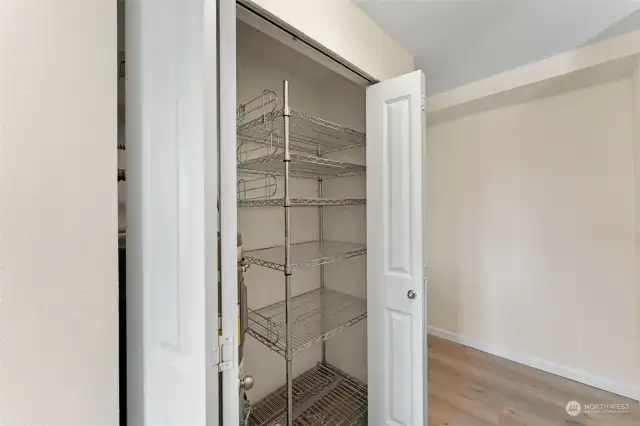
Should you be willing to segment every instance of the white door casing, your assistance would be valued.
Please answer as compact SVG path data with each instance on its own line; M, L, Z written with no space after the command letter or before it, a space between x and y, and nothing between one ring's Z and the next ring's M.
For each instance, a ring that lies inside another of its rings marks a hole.
M367 174L367 266L368 354L369 424L379 426L417 426L426 424L426 354L426 288L423 249L423 218L424 212L423 161L425 144L424 75L420 70L370 86L366 92Z
M218 425L218 380L211 349L217 340L217 118L216 51L210 52L216 45L216 0L126 0L126 96L127 212L127 373L128 425L133 426Z
M239 408L238 345L238 329L237 252L237 226L236 113L236 5L234 1L218 0L218 53L220 157L220 222L221 244L221 290L222 322L221 351L223 364L222 375L222 426L236 426L240 424Z

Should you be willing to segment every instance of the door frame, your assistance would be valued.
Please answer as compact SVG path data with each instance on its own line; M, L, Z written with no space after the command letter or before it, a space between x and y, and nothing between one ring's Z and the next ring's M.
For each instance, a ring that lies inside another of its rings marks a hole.
M217 0L218 6L217 28L218 34L218 77L218 133L219 158L218 167L220 204L219 209L220 254L221 284L220 300L222 308L221 317L222 327L218 350L221 355L220 364L222 383L220 394L222 420L221 425L226 426L240 425L239 403L239 392L240 388L238 350L238 318L237 247L237 191L236 92L236 3L226 0Z
M222 419L222 426L239 425L238 374L236 241L237 225L235 148L236 71L235 66L235 40L236 4L225 0L126 0L126 53L127 219L127 318L127 392L129 426L174 425L176 419L189 424L214 426ZM367 85L375 80L356 72L332 53L322 52L322 61L308 52L319 52L309 40L300 38L293 41L303 53L331 69L342 67L340 74L351 73ZM217 337L218 298L222 299L222 321L222 338ZM222 290L218 292L218 229L221 229L220 263ZM217 379L221 368L223 378L221 388ZM184 378L188 379L183 387L175 385ZM227 396L219 406L221 394Z

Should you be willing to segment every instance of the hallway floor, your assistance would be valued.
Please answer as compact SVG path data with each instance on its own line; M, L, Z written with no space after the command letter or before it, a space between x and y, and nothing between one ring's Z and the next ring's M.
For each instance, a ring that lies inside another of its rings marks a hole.
M429 379L429 426L524 426L578 425L591 426L640 426L640 406L638 402L501 358L433 336L429 336L429 355L428 359ZM612 404L628 404L628 412L603 413L585 412L584 404ZM582 404L582 411L575 417L568 415L565 408L569 401L577 401Z

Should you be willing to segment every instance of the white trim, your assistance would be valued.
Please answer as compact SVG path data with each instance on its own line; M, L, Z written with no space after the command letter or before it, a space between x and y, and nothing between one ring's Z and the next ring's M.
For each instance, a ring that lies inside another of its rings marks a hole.
M631 76L636 62L636 58L640 53L640 30L627 34L561 54L480 80L428 98L426 104L429 124L437 123L480 111L526 101L558 92L560 87L569 85L571 90L580 81L586 86L622 77L622 75ZM576 80L576 73L581 77Z
M635 379L636 385L640 388L640 59L636 59L633 81L633 100L634 104L633 111L634 123L633 136L634 170L635 219L635 244L636 274L635 278L636 286L636 355L635 359L637 360ZM640 400L640 389L637 398Z
M220 232L221 290L220 294L222 331L221 347L222 361L229 362L229 366L222 371L222 426L234 426L240 424L239 407L239 395L238 328L237 253L237 204L236 137L236 6L234 2L223 0L218 0L218 57L219 101L218 108L219 124L219 142Z
M205 307L207 324L216 324L205 329L206 348L215 348L218 344L218 301L220 296L218 285L219 270L218 263L219 256L218 249L218 167L218 89L217 26L217 0L203 0L203 66L204 71L203 88L204 162L204 200L205 276L205 291L206 296ZM214 426L219 424L221 387L219 381L218 369L214 367L213 350L207 350L207 411L206 426Z
M614 381L579 370L570 367L564 366L532 356L512 351L507 348L495 346L489 343L483 342L446 330L432 326L428 326L428 334L448 340L521 364L588 385L616 394L636 400L640 400L640 388L629 384Z

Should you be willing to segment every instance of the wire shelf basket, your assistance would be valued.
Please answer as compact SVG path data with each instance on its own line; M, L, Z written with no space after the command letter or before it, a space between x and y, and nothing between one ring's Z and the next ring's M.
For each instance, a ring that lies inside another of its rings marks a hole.
M293 380L293 401L294 405L293 422L294 426L353 426L362 424L367 414L367 386L351 376L328 364L318 364L313 368L305 372ZM286 384L252 406L251 416L249 417L248 426L273 426L286 424L286 411L287 407Z
M269 201L276 194L278 187L276 178L274 175L267 173L259 177L243 178L239 179L237 185L237 197L239 205L244 202Z
M366 308L366 300L345 294L337 291L326 289L324 295L318 289L292 298L292 311L291 315L292 329L292 356L296 356L313 346L335 336L347 328L365 319L367 315ZM285 356L286 352L286 331L285 302L283 301L260 309L249 312L249 324L248 333L262 343L280 355ZM324 327L321 321L324 312ZM324 297L324 310L322 306Z
M290 133L289 137L290 145L294 150L315 154L319 151L325 153L348 149L366 145L365 133L295 110L290 108ZM262 94L241 105L237 111L237 136L239 140L246 141L281 144L284 134L284 107L278 107L278 100L274 91L264 90Z
M366 248L365 244L324 240L292 244L291 247L291 270L293 271L309 267L322 265L366 254ZM245 260L249 263L281 271L285 270L284 256L285 250L285 246L277 246L269 248L245 251Z
M291 206L313 206L317 207L328 206L339 206L362 205L366 204L366 199L340 199L318 198L291 198ZM239 200L238 207L280 207L284 206L284 198L272 198L266 199L247 199Z
M298 154L291 154L290 169L290 176L304 178L316 179L320 176L327 178L341 177L362 175L367 171L365 166L318 157ZM239 162L237 170L270 173L276 175L282 175L284 171L284 153L276 153L271 155L267 155Z

